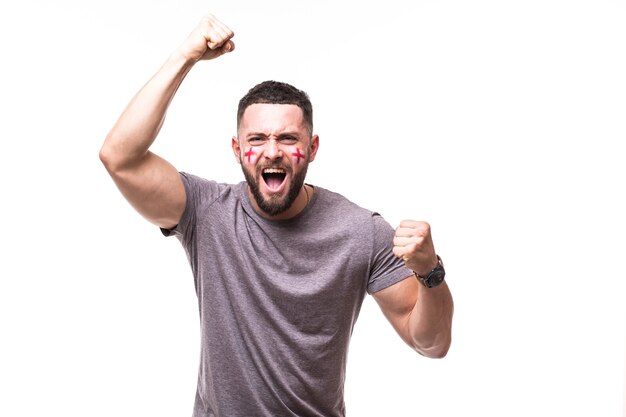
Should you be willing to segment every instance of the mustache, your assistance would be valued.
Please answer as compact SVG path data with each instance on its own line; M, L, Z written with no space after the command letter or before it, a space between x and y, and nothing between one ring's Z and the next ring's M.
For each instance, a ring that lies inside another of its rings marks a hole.
M270 164L259 165L256 167L256 171L258 174L262 174L264 169L279 169L284 171L289 174L293 173L292 167L288 165L277 163L268 163Z

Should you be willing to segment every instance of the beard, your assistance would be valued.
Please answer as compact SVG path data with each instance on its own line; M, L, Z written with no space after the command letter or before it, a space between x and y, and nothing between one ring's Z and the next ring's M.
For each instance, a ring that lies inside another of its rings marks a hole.
M306 161L300 171L294 175L289 176L291 179L288 186L289 190L286 196L273 195L266 199L262 194L260 190L259 181L262 177L262 172L267 166L256 168L256 176L244 168L243 162L241 165L244 176L259 208L269 215L274 216L284 212L290 208L296 199L304 183L308 167L308 161ZM289 168L280 166L289 174L292 174L293 171Z

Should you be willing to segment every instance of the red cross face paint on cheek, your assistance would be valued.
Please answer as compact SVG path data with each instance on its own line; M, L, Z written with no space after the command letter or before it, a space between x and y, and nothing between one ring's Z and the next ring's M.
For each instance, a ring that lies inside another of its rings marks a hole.
M244 155L247 159L247 162L250 163L251 163L251 158L255 155L253 149L254 148L250 148L249 150L244 153Z
M296 152L292 152L292 156L296 158L296 163L300 164L300 159L305 157L306 156L302 154L299 148L296 148Z

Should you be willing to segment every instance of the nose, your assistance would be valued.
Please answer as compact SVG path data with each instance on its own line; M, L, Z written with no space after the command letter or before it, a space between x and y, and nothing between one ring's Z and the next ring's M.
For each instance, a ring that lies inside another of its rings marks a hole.
M265 152L266 159L267 158L273 160L281 159L283 155L282 156L282 151L278 142L276 139L271 139L267 141Z

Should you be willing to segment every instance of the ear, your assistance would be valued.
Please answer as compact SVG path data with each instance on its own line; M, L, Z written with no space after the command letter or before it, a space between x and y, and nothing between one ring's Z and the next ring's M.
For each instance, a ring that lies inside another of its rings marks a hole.
M319 147L319 136L314 134L311 138L310 142L309 161L309 162L313 162L315 158L317 151Z
M236 159L237 163L241 164L241 149L239 143L239 141L237 137L233 136L232 138L232 142L231 144L234 155Z

